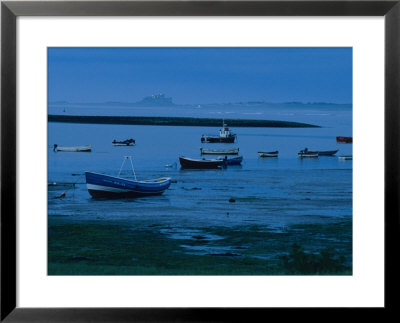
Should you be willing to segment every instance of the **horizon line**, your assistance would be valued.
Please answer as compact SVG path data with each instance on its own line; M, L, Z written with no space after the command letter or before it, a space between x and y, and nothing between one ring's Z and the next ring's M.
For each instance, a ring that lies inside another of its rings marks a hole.
M307 102L301 101L280 101L278 102L266 101L250 100L252 101L228 102L223 102L201 103L176 103L172 102L169 106L199 105L225 105L229 104L233 105L238 104L250 104L254 105L261 104L298 104L309 105L315 104L338 105L352 105L352 102L341 103L337 102L321 101L311 101ZM54 101L48 101L48 104L66 104L64 103L73 104L130 104L140 104L142 101L113 101L91 102L75 102L63 100L56 100ZM169 105L164 105L167 107Z

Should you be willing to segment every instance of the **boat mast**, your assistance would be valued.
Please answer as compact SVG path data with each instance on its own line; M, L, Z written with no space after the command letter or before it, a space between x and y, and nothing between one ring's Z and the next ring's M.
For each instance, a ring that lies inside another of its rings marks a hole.
M134 174L135 181L137 180L133 164L132 157L133 156L124 156L124 159L118 174L118 176L119 178L123 167L126 160L128 159L130 160L133 176Z

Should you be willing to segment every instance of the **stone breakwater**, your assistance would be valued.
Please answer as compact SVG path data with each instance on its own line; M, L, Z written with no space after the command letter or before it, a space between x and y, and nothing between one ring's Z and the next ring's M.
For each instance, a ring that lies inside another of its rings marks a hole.
M222 124L222 119L202 118L178 117L153 117L131 116L93 116L59 115L48 115L48 121L51 122L76 123L97 124L110 124L133 125L147 125L170 126L199 126L203 127L207 126L214 127L220 127ZM266 120L231 119L224 119L224 122L231 127L265 127L288 128L318 128L319 126L310 124L286 121Z

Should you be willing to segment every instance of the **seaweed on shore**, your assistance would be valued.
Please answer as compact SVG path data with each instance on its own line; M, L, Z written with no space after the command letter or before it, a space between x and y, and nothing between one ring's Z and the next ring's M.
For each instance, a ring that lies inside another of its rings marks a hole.
M351 268L345 264L344 256L335 255L335 250L331 247L326 248L317 253L307 253L299 244L293 243L291 252L287 255L283 255L281 258L283 262L283 267L287 270L289 274L317 275L340 273L351 271Z

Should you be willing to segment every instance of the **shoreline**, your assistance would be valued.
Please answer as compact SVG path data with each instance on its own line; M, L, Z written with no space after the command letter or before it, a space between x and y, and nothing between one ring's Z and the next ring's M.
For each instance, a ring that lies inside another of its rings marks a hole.
M195 231L200 230L199 235L187 235L183 240L173 238L162 232L170 225L152 219L133 223L128 226L122 221L109 221L105 223L89 220L74 220L62 215L48 216L49 232L48 263L48 276L69 275L225 275L352 275L353 262L351 237L352 223L351 218L316 224L295 224L287 226L285 232L277 232L267 225L208 226L199 228L190 226L184 230ZM202 251L197 254L191 254L189 246ZM214 235L224 238L214 241L207 238Z
M109 124L132 125L182 126L221 127L222 123L222 119L208 118L176 117L155 117L133 116L83 116L61 115L48 115L48 122L75 123L98 124ZM224 119L225 123L230 127L264 127L287 128L320 128L320 126L310 124L295 122L271 120L232 119Z

